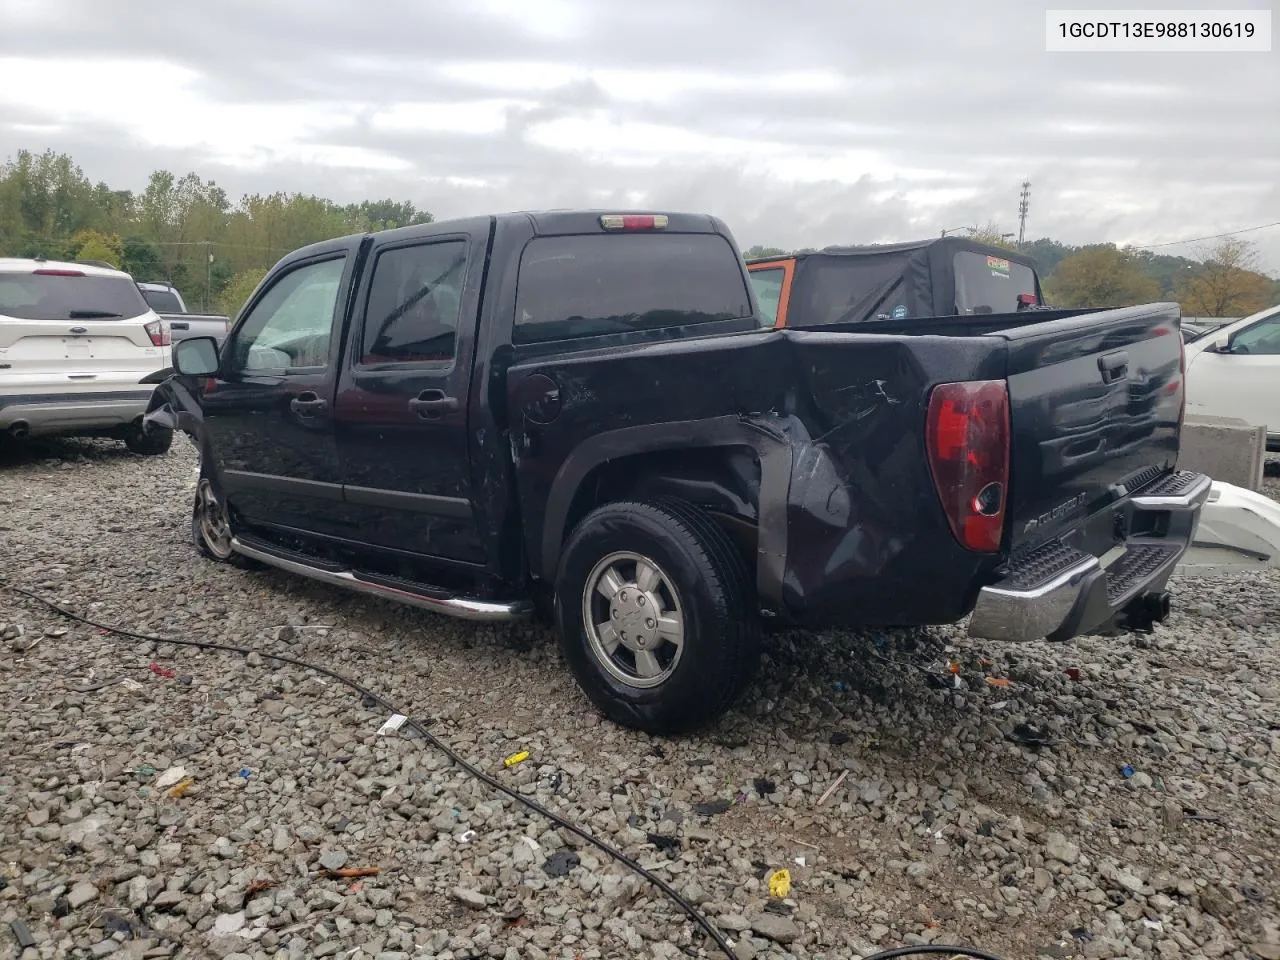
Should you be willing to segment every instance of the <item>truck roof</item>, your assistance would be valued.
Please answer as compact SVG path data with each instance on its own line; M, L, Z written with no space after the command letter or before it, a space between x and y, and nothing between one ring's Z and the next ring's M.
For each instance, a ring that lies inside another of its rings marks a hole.
M746 260L748 264L768 263L786 259L799 260L817 256L839 257L896 256L923 253L931 259L936 256L946 256L958 251L968 251L998 257L1036 269L1034 259L1017 251L994 245L982 243L966 237L949 236L886 244L846 245L831 245L818 250L752 258Z
M399 236L410 237L418 235L427 227L438 229L452 225L473 228L478 220L487 219L493 222L521 219L531 224L536 235L550 236L598 233L604 235L620 231L604 229L600 218L607 216L667 217L667 227L651 232L727 234L728 230L722 219L706 214L611 208L594 209L557 209L537 211L514 211L455 218L373 232L353 234L318 242L296 250L285 256L289 260L301 258L362 237L393 239Z

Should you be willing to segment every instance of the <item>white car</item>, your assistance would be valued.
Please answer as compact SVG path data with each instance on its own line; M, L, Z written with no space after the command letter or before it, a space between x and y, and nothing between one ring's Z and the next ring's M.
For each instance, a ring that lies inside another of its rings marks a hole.
M41 260L0 258L0 433L15 439L55 435L103 435L121 438L132 452L149 455L164 454L172 441L172 430L143 431L141 420L155 385L167 376L171 337L167 324L148 305L129 274L102 266Z
M1186 345L1186 394L1188 411L1199 415L1238 418L1251 424L1267 426L1267 450L1280 450L1280 306L1275 306L1238 320Z

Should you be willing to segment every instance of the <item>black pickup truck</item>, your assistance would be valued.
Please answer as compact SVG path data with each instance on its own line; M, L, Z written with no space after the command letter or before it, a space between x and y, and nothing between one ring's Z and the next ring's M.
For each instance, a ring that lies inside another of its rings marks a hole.
M1168 614L1167 578L1189 541L1210 481L1176 469L1184 398L1178 306L1159 304L1042 320L1036 313L909 321L865 333L865 325L770 329L758 310L743 261L725 225L710 216L550 211L439 222L315 244L281 259L244 308L221 350L210 338L190 338L174 346L175 375L157 388L146 422L155 430L186 430L202 453L191 535L211 559L261 562L328 583L478 621L507 621L540 609L553 611L565 658L593 702L617 722L654 732L676 732L714 720L744 686L757 660L762 617L793 624L919 625L970 619L972 635L1003 640L1062 639L1116 624L1142 627Z

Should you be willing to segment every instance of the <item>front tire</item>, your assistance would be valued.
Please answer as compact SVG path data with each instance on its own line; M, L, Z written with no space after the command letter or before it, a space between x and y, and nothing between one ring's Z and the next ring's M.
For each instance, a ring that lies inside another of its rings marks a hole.
M191 532L193 542L199 552L206 558L222 563L232 562L237 556L231 546L232 537L229 518L224 499L218 493L209 477L202 475L198 482L192 511Z
M173 438L173 429L155 428L148 432L139 425L132 425L124 435L124 442L128 450L135 454L145 456L158 456L167 453L171 446Z
M575 677L594 704L614 722L653 734L673 734L693 730L714 721L727 709L751 677L759 657L759 624L751 581L742 558L721 528L701 510L680 500L654 503L618 502L596 508L576 526L565 547L556 584L556 618L562 651Z

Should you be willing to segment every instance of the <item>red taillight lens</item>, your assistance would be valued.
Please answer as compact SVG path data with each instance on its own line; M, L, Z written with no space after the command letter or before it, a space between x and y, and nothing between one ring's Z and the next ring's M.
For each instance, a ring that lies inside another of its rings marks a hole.
M1187 396L1186 369L1185 342L1179 335L1180 359L1180 386L1181 392L1178 424L1180 432L1184 422Z
M930 397L926 429L927 453L935 486L953 534L967 549L983 552L998 551L1002 538L1007 501L1010 449L1010 425L1008 393L1004 380L994 380L942 384L935 387Z
M167 346L171 344L171 332L167 322L159 319L143 325L145 330L149 336L154 346Z

